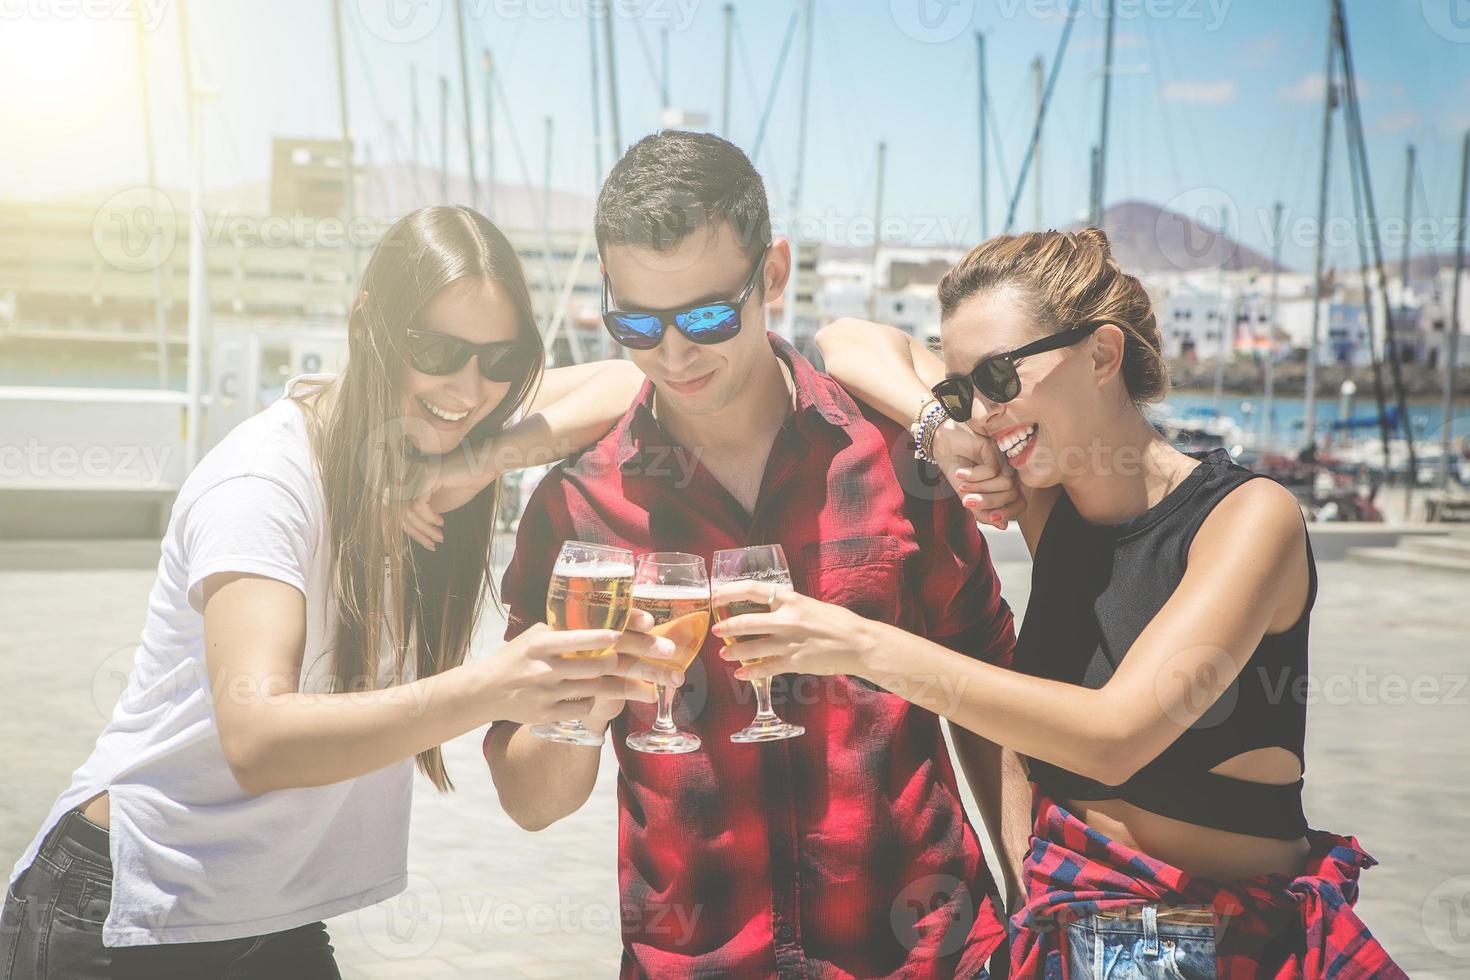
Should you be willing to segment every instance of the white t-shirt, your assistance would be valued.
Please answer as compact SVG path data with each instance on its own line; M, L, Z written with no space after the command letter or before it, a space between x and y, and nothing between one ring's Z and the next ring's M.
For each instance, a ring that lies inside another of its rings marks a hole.
M224 572L253 573L291 584L306 596L306 634L300 690L327 691L331 673L330 647L336 622L323 491L300 405L284 397L228 434L190 473L174 504L130 679L90 757L78 770L12 873L11 883L32 863L45 834L63 814L104 790L110 793L110 846L114 875L111 909L102 932L107 946L226 940L284 930L375 904L405 888L413 761L407 759L371 774L321 787L287 789L251 796L238 787L221 748L206 669L201 590L207 576Z

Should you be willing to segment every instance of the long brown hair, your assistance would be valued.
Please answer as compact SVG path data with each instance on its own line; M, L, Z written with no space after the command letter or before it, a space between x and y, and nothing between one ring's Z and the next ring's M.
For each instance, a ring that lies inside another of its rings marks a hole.
M1158 326L1148 293L1138 279L1123 272L1113 255L1107 235L1099 228L1089 227L1073 232L1049 231L997 236L974 248L944 276L938 288L942 319L948 320L962 303L978 293L1009 287L1017 290L1033 320L1045 333L1060 332L1088 320L1103 320L1117 325L1126 334L1122 373L1130 398L1136 403L1155 402L1167 394L1170 382Z
M333 654L333 691L364 691L378 686L384 644L393 650L393 676L402 681L411 656L415 677L427 677L463 663L487 590L494 599L491 569L499 484L498 479L465 506L445 515L444 542L434 553L408 542L401 528L401 513L422 473L405 438L400 391L405 334L440 290L463 280L489 280L505 291L518 314L520 341L541 347L530 294L515 250L498 228L477 212L463 207L426 207L403 217L387 231L370 258L349 321L347 366L335 382L334 396L322 412L307 411L327 505L332 576L336 591L338 629ZM542 375L543 356L510 389L500 404L465 437L467 445L494 435L531 396ZM452 789L438 746L417 755L417 767L441 790Z

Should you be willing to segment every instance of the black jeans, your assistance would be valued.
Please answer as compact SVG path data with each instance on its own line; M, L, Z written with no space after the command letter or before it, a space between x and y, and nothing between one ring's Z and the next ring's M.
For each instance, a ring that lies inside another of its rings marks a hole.
M107 832L74 810L66 814L46 837L34 862L7 893L0 925L0 980L157 980L161 978L261 980L341 980L328 935L322 922L267 935L224 941L109 948L103 945L102 927L109 910L112 879Z

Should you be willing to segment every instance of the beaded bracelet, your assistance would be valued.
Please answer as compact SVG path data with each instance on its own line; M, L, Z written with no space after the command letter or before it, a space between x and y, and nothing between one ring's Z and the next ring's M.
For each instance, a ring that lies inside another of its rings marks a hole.
M948 416L942 405L935 401L928 403L922 408L913 428L915 441L915 458L932 465L936 462L933 456L933 444L939 428Z

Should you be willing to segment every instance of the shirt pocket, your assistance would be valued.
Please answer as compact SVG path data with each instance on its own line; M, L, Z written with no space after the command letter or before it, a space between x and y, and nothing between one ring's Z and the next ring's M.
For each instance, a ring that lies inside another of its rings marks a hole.
M805 594L830 604L841 606L865 618L893 625L899 624L902 610L901 592L902 582L901 550L898 538L891 535L879 535L809 543L803 547ZM878 687L860 678L852 677L851 681L867 691L882 691Z

